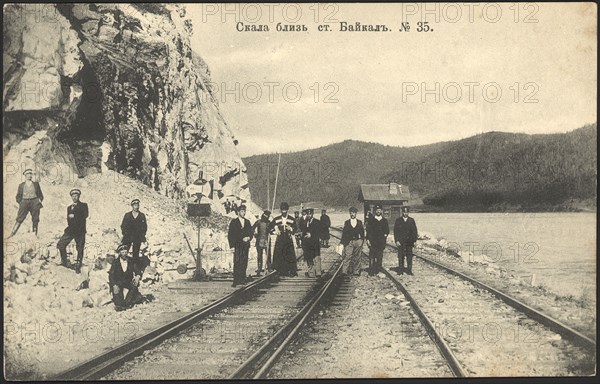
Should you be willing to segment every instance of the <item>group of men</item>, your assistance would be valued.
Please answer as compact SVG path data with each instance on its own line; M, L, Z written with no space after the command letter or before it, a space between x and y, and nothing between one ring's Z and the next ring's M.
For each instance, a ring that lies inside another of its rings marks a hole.
M297 276L298 271L294 243L294 238L302 249L304 258L308 268L305 277L322 277L320 248L328 246L330 221L324 209L320 220L314 218L314 209L308 208L302 212L302 218L296 213L294 218L289 215L289 205L283 201L280 207L280 215L270 220L271 211L266 210L253 226L246 217L246 206L242 205L238 210L238 217L230 222L228 234L229 247L234 249L234 273L233 286L244 284L252 279L246 275L251 238L256 237L258 276L263 272L263 254L267 254L267 270L276 270L281 276ZM366 228L362 221L357 218L358 209L352 206L349 210L350 218L344 222L341 239L344 260L343 273L347 275L360 275L363 245L365 241L369 251L369 264L368 271L369 277L377 274L382 267L383 254L390 231L388 221L383 216L383 207L377 204L374 208L374 214L367 217ZM408 214L408 207L402 207L402 215L394 224L394 240L398 250L398 274L412 274L413 247L418 237L416 223ZM270 249L270 235L276 236L272 263Z
M140 211L140 199L135 199L131 201L132 210L124 214L121 224L122 240L117 249L118 258L113 262L109 271L109 284L115 306L119 310L133 306L141 297L138 288L144 270L149 263L147 256L140 257L141 244L146 242L147 222L145 214ZM79 274L83 265L89 210L88 205L80 200L81 189L72 189L69 193L72 201L67 207L66 211L67 219L67 226L57 243L57 247L61 258L61 266L74 269ZM26 180L18 185L16 200L19 206L15 224L9 237L15 235L29 213L32 218L32 231L37 237L40 218L40 211L44 197L39 182L33 181L33 169L28 169L23 172ZM71 263L68 256L67 247L74 240L77 254L75 264ZM132 257L128 257L129 251L133 246Z
M223 203L226 213L228 214L231 212L236 212L239 208L236 202L234 201L226 200L225 203Z
M303 237L301 227L302 229L303 224L308 218L309 214L309 210L312 210L311 217L311 221L314 214L314 209L310 208L302 209L302 213L301 217L299 211L294 211L294 220L296 225L296 229L295 236L296 240L297 248L302 248ZM318 220L322 226L322 230L319 235L320 246L324 248L329 248L329 242L330 236L329 229L331 225L331 221L324 208L321 212L321 216Z
M374 205L374 215L368 215L366 229L366 243L369 248L369 266L368 271L371 276L376 274L381 270L382 266L383 253L387 243L387 238L390 232L388 220L383 217L383 209L381 205ZM413 247L418 238L418 233L416 224L413 218L409 217L409 208L405 206L402 209L402 217L397 218L394 224L394 241L397 247L398 257L398 261L397 274L404 274L413 275L412 267L413 253ZM406 268L403 266L406 259Z
M247 209L245 205L237 206L237 217L230 222L228 233L229 246L234 249L233 266L233 287L251 280L246 274L251 239L256 238L257 260L257 273L259 277L263 270L263 254L266 255L266 271L276 270L280 275L296 277L298 273L295 245L302 249L304 259L308 267L306 277L322 277L320 250L329 247L329 229L332 221L323 209L319 220L315 218L313 208L302 209L302 217L296 211L293 218L289 213L289 205L284 201L280 206L280 215L270 219L271 212L266 210L253 226L245 216ZM141 244L145 242L148 226L145 214L140 211L140 199L131 200L132 209L124 215L121 224L122 240L117 249L118 258L112 263L109 273L109 283L114 303L118 310L127 308L138 302L141 296L138 289L143 272L149 261L147 257L140 257ZM364 240L369 248L369 275L374 275L381 269L383 254L389 233L389 224L380 205L375 205L373 215L367 215L366 226L357 217L358 210L352 206L349 211L350 217L344 224L341 240L343 247L344 264L343 273L350 275L359 275L361 271L361 259ZM67 226L57 244L61 259L61 265L68 268L72 267L67 254L67 247L74 239L77 253L75 269L79 274L83 263L86 234L86 222L89 215L88 205L80 200L81 190L73 189L69 192L72 202L67 207ZM33 180L33 170L27 169L23 174L26 180L19 184L16 197L19 208L15 224L9 236L14 236L29 213L32 217L33 231L37 237L42 203L44 197L39 183ZM394 240L398 250L398 274L412 274L413 247L418 237L415 221L408 215L408 207L402 207L402 216L396 220L394 227ZM270 238L271 234L276 237L272 260ZM132 246L132 257L127 256Z
M374 205L374 215L367 215L365 230L362 221L356 218L358 210L354 207L349 208L350 218L345 221L342 232L341 242L343 246L344 266L343 273L350 275L360 275L361 267L363 244L365 240L369 251L369 260L368 275L372 276L378 273L382 267L383 253L386 246L389 233L389 223L383 216L383 210L381 205ZM418 238L417 228L414 219L408 216L409 211L408 207L402 207L402 217L396 219L394 226L394 241L398 250L398 264L397 273L413 275L412 269L413 247ZM404 264L405 258L407 263L405 269Z
M315 209L307 208L301 221L289 214L289 205L284 201L280 206L280 215L270 219L271 212L267 210L261 216L252 226L245 216L247 209L245 205L239 205L236 218L231 220L228 231L228 237L229 247L234 249L233 266L233 286L246 283L253 278L246 276L246 273L251 239L256 238L257 260L257 276L263 272L263 254L266 254L266 271L277 270L279 274L287 276L297 276L298 269L294 243L294 239L299 235L302 239L301 244L304 258L308 264L309 270L306 275L313 274L319 278L321 274L320 261L321 232L330 229L322 226L321 222L313 217ZM270 240L271 234L276 236L272 260Z

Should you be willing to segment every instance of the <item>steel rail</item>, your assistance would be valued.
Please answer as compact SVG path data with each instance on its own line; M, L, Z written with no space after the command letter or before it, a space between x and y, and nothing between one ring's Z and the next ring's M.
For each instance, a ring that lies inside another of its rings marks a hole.
M584 335L580 332L511 296L480 281L474 278L440 263L420 254L415 254L416 257L446 272L454 275L468 281L478 287L486 290L512 307L538 322L544 325L565 338L570 340L575 344L584 348L595 355L596 349L596 341ZM397 247L387 243L386 246L396 251ZM331 228L341 232L341 228L333 227Z
M195 311L158 328L135 339L124 343L104 353L75 366L54 376L51 380L92 380L97 379L113 371L122 364L183 330L215 313L250 291L267 283L277 276L277 272L273 271L261 278L222 297Z
M437 331L435 327L419 306L416 301L404 286L386 270L383 267L381 270L394 284L404 295L410 303L414 311L418 316L422 323L425 327L429 335L442 355L446 360L450 369L456 377L468 377L467 373L457 358L443 338Z
M596 341L584 335L580 332L557 320L539 311L517 299L490 286L478 280L419 254L414 255L438 268L468 281L478 287L486 290L512 307L525 314L529 317L546 326L553 331L570 340L576 344L590 351L596 351Z
M304 307L258 350L245 361L228 379L237 379L246 378L255 371L251 377L254 379L260 379L265 378L269 371L292 341L293 341L302 327L303 327L327 294L329 294L335 287L335 282L340 279L343 262L340 262L333 273L331 277L313 296Z
M416 301L400 281L393 277L385 268L381 268L381 270L403 294L409 302L412 308L419 318L422 324L425 328L428 334L444 358L455 377L466 377L468 376L464 368L443 338L438 332L433 324L421 309ZM336 235L331 234L331 236L342 239ZM367 254L363 251L363 255Z

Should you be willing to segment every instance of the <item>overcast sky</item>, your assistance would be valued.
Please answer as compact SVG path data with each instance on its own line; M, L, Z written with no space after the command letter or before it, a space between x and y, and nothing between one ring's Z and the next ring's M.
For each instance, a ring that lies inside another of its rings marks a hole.
M516 5L508 3L499 6L428 5L428 12L411 4L380 4L298 5L250 6L239 4L215 5L187 4L186 8L194 26L192 48L209 64L223 114L240 142L238 148L242 156L261 153L285 152L313 148L348 139L369 141L398 146L411 146L461 138L488 131L539 133L565 132L596 121L596 44L597 9L593 4L523 3ZM328 23L333 31L319 32L316 27L325 24L326 15L331 20L387 25L391 32L340 32L338 22ZM276 23L296 20L298 9L300 20L295 24L305 24L308 32L276 32ZM237 32L235 18L247 25L268 24L270 32ZM424 16L433 31L417 33L417 24ZM410 24L410 32L398 32L403 20Z

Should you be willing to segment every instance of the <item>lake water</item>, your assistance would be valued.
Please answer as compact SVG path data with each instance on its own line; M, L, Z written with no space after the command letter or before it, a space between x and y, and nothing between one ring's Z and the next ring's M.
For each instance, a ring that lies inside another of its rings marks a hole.
M527 281L535 274L535 282L560 295L572 295L577 298L585 297L595 301L596 287L596 215L592 213L412 213L420 233L425 232L432 234L436 239L445 238L450 244L452 250L472 251L475 255L486 255L486 260L491 263L497 263ZM348 217L347 213L335 213L331 212L332 225L341 225Z

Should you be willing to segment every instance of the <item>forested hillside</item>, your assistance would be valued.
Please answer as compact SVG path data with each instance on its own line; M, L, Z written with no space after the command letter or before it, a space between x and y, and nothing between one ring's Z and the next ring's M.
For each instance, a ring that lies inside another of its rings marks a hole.
M563 134L534 135L493 132L478 135L461 140L414 147L396 147L350 140L320 148L298 152L282 154L276 202L286 200L291 204L298 204L304 201L319 201L328 206L342 206L357 203L359 183L383 183L392 181L409 186L414 197L420 197L426 205L423 209L458 210L544 210L588 208L595 208L597 167L596 128L594 124ZM272 195L277 165L277 154L245 157L253 200L262 206L266 206L268 184Z

